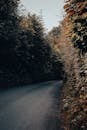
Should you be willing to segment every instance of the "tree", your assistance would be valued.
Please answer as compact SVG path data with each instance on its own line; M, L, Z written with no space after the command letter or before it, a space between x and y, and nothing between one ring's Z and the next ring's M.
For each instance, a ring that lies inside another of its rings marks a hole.
M55 75L56 73L54 72L55 66L56 63L58 65L56 60L54 60L53 55L54 55L49 43L45 36L44 31L43 25L39 17L34 14L35 15L31 15L30 12L27 17L20 17L20 26L19 37L19 41L16 49L17 55L21 61L22 65L22 69L21 70L25 69L25 74L26 72L31 76L33 80L46 80L51 78L55 78L56 77Z
M19 0L1 0L0 3L0 57L1 61L0 63L6 62L4 63L7 64L10 62L11 58L13 52L15 47L15 43L17 35L17 28L18 24L17 17L17 8Z
M38 80L44 79L45 71L44 72L44 67L46 63L49 58L48 58L50 54L49 55L50 51L50 48L46 40L45 41L44 32L43 26L42 24L39 17L38 17L34 14L35 15L31 15L30 12L27 17L25 17L21 16L20 19L20 24L19 37L19 41L16 47L16 53L19 60L22 64L20 72L20 75L24 75L23 73L30 75L32 79L37 81Z
M11 73L15 72L15 69L13 69L15 65L15 48L17 37L18 20L18 18L17 9L19 1L20 0L0 0L0 81L5 83L5 82L9 81L9 75L11 79L12 75Z

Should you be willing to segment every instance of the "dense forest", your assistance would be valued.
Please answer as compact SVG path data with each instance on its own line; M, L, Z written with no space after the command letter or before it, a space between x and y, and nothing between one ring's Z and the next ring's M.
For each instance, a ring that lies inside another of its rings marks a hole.
M34 14L32 14L29 12L27 16L21 15L19 15L19 11L18 8L20 1L18 0L0 0L0 85L1 83L0 87L21 84L26 84L43 81L55 79L61 79L62 75L61 77L62 74L60 70L62 65L58 56L55 52L51 47L49 43L49 41L46 35L42 19Z

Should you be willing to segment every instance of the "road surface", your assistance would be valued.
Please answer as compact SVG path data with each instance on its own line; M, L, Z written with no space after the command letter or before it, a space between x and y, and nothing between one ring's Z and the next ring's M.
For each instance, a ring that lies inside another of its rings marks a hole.
M0 94L0 130L60 130L60 122L58 118L58 97L60 92L61 82L55 81L50 81L52 82L47 82L34 85L25 86L25 87L14 88L9 90L1 91Z

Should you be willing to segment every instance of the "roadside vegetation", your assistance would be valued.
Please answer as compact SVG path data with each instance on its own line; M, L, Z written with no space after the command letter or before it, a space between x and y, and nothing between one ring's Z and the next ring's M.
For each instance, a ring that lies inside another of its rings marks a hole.
M55 51L60 55L62 63L63 63L64 76L64 82L61 97L62 104L61 107L61 118L63 126L61 127L65 130L86 130L87 128L87 1L85 0L67 0L64 7L65 11L65 17L63 21L61 23L59 27L60 33L55 33L54 32L55 36L51 35L53 39L52 45ZM57 30L58 30L56 26L55 32Z

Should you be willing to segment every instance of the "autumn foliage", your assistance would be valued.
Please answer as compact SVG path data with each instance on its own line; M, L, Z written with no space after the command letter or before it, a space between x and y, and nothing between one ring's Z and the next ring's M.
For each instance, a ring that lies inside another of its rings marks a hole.
M61 34L57 41L58 41L56 47L54 48L59 48L55 50L58 51L60 53L62 62L64 66L64 72L65 70L64 79L64 86L62 94L62 111L63 129L66 130L86 130L87 128L87 1L85 0L67 0L65 5L64 8L66 13L63 22L61 22Z

